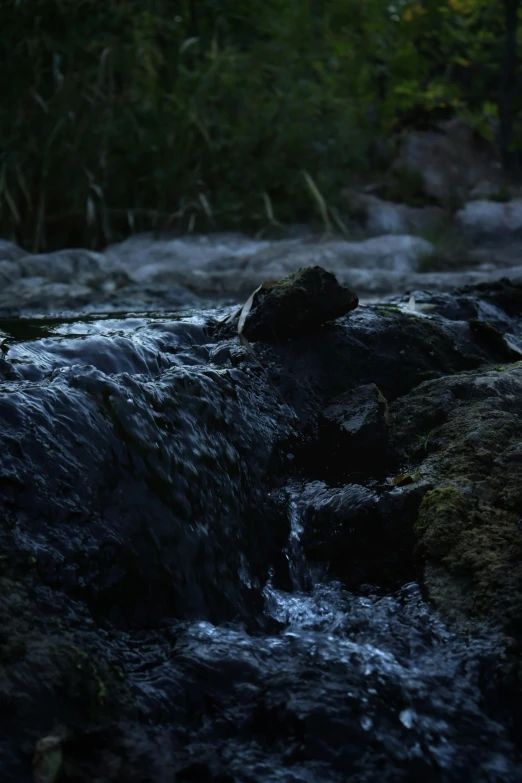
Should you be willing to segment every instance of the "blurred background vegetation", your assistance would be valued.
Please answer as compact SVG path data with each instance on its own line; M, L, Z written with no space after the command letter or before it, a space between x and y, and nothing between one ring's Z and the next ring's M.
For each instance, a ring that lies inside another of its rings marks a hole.
M319 211L333 227L343 231L339 190L358 183L386 167L399 134L455 115L465 119L482 135L498 144L506 166L515 164L521 136L518 121L520 88L516 50L518 0L287 0L3 0L0 4L1 47L4 62L0 125L0 234L34 251L72 245L102 246L137 230L211 231L231 228L263 233L281 223L310 222Z

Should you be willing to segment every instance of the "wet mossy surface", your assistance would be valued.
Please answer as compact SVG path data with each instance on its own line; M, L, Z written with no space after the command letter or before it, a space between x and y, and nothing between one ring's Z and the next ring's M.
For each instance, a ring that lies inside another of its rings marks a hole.
M460 587L465 586L460 597L462 611L475 619L486 620L521 639L522 629L522 483L520 474L522 431L522 372L518 363L500 372L487 366L480 370L425 384L395 403L394 420L396 436L411 459L416 459L419 469L438 485L427 493L420 507L415 527L419 553L429 562L441 564ZM447 604L441 597L439 580L435 591L441 605ZM418 444L426 437L425 449Z
M460 611L475 619L484 619L519 637L522 631L522 613L520 605L522 586L522 533L515 513L474 498L465 500L458 490L449 487L428 492L421 505L415 527L419 551L430 560L441 563L450 575L455 578L457 585L466 585L460 598L461 604ZM447 603L442 596L442 607L447 607Z
M467 529L466 506L463 498L459 491L453 487L439 488L427 492L420 506L417 520L414 527L414 531L422 549L428 556L440 559L445 558L453 548L464 530Z

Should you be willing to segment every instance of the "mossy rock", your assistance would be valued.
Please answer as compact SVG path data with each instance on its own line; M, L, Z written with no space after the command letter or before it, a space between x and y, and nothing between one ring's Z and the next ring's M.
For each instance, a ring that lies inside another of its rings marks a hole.
M272 285L264 285L255 293L250 310L245 320L242 332L248 340L263 340L267 342L276 342L282 339L301 336L317 329L323 324L341 317L358 306L358 297L353 291L339 284L334 275L318 266L303 268Z
M488 367L425 383L400 400L392 411L395 436L408 453L421 461L414 466L428 476L433 488L423 497L414 527L418 555L423 558L425 582L428 594L444 612L477 621L485 621L522 641L522 482L520 476L522 425L522 372L518 363L499 372ZM428 440L429 448L419 449L419 438ZM436 420L429 413L439 411Z
M460 535L467 527L469 523L466 516L465 502L458 490L453 487L440 487L428 492L420 505L418 517L414 530L419 542L419 547L428 557L442 558L446 557L458 540Z
M440 563L463 584L467 585L469 609L473 616L499 620L512 631L519 626L522 632L522 536L514 514L474 498L467 499L454 487L440 487L428 492L421 503L417 521L414 528L418 541L419 551L432 561Z

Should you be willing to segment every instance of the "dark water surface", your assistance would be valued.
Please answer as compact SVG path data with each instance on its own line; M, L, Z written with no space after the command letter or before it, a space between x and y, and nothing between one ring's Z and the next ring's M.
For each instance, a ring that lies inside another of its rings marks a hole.
M0 361L1 511L10 531L5 546L14 562L31 562L41 611L46 601L66 608L76 640L93 645L122 673L138 708L133 727L145 771L141 777L105 777L102 760L97 780L216 781L223 783L343 783L347 781L522 781L508 698L496 680L503 653L501 640L486 629L451 629L425 601L413 573L399 590L368 584L351 593L330 575L328 566L308 563L301 545L306 510L329 489L327 481L292 473L290 452L295 423L258 365L233 341L220 342L208 323L227 315L227 311L178 316L164 313L42 319L5 319L0 326L7 350ZM14 761L4 781L31 779Z

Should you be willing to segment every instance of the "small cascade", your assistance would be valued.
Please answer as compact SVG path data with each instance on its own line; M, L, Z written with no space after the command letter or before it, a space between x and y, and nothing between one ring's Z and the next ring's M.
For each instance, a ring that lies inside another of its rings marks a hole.
M68 730L63 745L64 780L230 783L417 783L522 783L522 770L512 703L499 674L507 660L504 639L486 627L449 625L425 599L410 567L412 509L418 509L417 483L402 487L299 478L284 449L298 437L271 379L232 339L217 337L208 312L185 315L145 314L0 321L0 439L0 579L0 663L5 710L0 718L0 754L5 782L30 783L34 742L50 735L54 720ZM363 338L376 320L386 341L391 329L369 309L349 324ZM402 342L398 389L407 376ZM392 377L389 366L376 363L384 383ZM345 369L347 378L355 367L357 342ZM367 351L361 349L361 366L367 371ZM295 371L303 385L304 359Z

